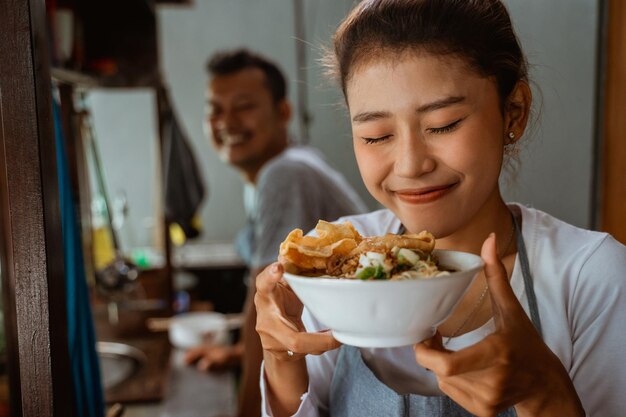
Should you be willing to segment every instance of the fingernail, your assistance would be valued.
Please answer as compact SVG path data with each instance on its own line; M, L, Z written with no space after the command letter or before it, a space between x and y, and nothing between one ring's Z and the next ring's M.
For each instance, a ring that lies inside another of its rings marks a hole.
M276 274L279 272L279 265L278 263L274 263L271 267L271 273Z

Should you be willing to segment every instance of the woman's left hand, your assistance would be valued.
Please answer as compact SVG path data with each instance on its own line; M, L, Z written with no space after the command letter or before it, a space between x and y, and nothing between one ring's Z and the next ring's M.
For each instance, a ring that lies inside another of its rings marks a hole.
M441 390L469 412L481 417L491 417L514 405L519 417L532 416L585 416L584 411L570 378L557 356L548 348L535 329L512 290L505 268L497 256L495 236L491 234L483 244L481 255L486 264L484 272L489 289L496 328L495 332L476 344L455 352L444 349L439 334L415 346L416 361L422 366L432 371L436 376Z

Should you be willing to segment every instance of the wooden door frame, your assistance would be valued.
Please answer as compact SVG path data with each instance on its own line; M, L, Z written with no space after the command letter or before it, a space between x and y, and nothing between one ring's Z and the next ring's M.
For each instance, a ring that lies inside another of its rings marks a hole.
M62 235L51 102L51 87L44 0L0 0L0 118L0 260L2 264L2 281L10 386L11 411L13 416L74 416L73 392L68 349L66 303Z
M596 170L596 189L594 203L595 207L594 226L599 229L610 233L618 240L626 244L626 94L626 45L623 41L626 37L626 29L623 24L626 19L626 3L622 0L602 0L599 44L599 66L597 111Z

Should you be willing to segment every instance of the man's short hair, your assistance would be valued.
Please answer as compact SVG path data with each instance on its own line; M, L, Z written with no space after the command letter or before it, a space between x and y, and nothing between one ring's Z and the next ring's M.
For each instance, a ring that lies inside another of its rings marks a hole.
M254 68L258 68L265 74L266 84L276 104L285 98L287 93L286 81L282 72L276 64L260 55L243 48L234 50L220 51L211 56L208 61L206 67L208 73L212 76L230 75L245 69Z

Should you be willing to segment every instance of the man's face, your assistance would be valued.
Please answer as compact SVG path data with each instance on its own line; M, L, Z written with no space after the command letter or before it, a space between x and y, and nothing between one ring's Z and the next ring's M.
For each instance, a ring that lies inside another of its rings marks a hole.
M218 75L210 81L207 93L207 120L211 128L212 143L222 160L244 171L254 177L264 163L282 150L286 143L286 131L289 120L289 107L286 101L275 103L266 82L265 74L258 68L248 68L229 75Z

